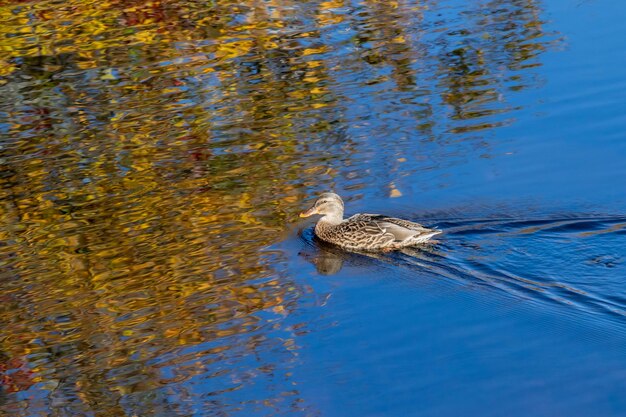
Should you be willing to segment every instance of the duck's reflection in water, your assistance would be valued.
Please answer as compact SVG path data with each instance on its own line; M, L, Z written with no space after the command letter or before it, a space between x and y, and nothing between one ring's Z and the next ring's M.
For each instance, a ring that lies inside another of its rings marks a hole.
M316 256L308 258L315 266L318 273L322 275L333 275L337 273L342 269L344 261L341 255L330 253L322 253Z

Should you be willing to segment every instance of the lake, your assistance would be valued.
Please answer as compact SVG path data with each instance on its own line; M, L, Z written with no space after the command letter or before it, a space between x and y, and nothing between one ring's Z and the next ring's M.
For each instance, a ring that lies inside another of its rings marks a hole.
M0 416L325 416L617 416L626 414L626 105L625 5L590 0L292 1L104 0L100 2L7 0L0 3L0 360ZM382 254L350 253L321 242L313 236L314 219L300 219L297 215L326 190L343 196L347 213L383 213L442 229L438 244Z

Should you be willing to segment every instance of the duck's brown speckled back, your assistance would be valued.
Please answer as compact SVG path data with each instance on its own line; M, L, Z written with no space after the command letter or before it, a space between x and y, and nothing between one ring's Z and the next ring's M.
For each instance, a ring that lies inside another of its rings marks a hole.
M353 250L370 250L393 249L425 243L433 236L442 232L437 230L425 228L420 224L401 219L374 214L358 214L335 225L320 220L315 227L315 234L322 240Z

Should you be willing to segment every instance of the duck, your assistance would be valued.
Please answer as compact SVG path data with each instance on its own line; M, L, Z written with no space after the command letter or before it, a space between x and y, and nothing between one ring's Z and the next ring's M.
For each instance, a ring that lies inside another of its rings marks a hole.
M316 224L314 231L315 235L323 241L354 251L381 251L386 252L424 244L430 241L432 237L441 233L438 229L427 228L418 223L406 220L378 214L356 214L344 220L344 202L338 194L328 192L320 195L311 208L300 213L300 217L307 217L315 215L322 215Z

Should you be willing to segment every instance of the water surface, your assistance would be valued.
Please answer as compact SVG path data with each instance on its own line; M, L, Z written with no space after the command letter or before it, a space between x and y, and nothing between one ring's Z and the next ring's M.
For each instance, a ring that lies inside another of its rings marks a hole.
M624 40L621 32L626 10L616 2L550 0L305 2L79 1L0 2L0 327L0 414L14 416L294 416L623 415L626 411L626 209ZM350 254L318 242L297 215L319 192L333 190L344 196L348 213L379 211L444 229L438 246L383 255Z

